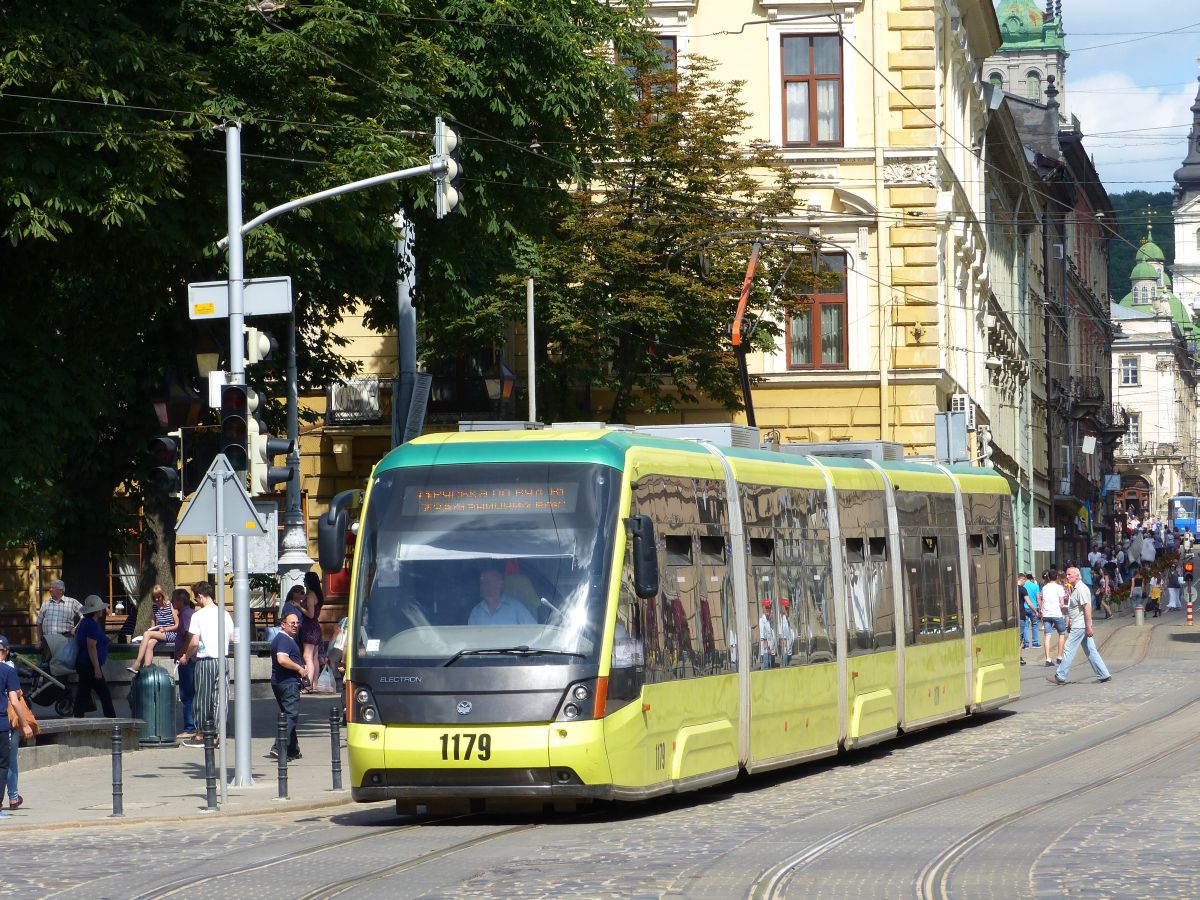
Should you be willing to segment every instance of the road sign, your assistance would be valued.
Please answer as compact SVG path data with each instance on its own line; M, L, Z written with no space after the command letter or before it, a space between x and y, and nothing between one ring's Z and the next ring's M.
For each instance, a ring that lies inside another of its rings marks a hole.
M248 570L249 574L262 574L275 575L278 571L278 503L273 500L254 500L253 504L266 528L266 534L249 537L246 543ZM217 573L217 534L209 534L207 542L207 571L211 574ZM231 573L232 549L232 535L225 534L222 572L226 574Z
M290 276L246 279L243 283L244 316L258 316L288 314L292 311L292 290ZM228 318L228 281L223 281L188 283L189 318L193 320Z
M204 536L210 534L224 534L246 536L264 535L266 530L239 475L233 470L224 454L218 454L206 474L201 485L176 526L176 536Z

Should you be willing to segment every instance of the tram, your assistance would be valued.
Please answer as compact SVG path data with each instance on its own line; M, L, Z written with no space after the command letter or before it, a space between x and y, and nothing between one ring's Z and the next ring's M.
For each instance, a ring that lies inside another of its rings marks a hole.
M1200 506L1200 499L1192 495L1181 495L1171 497L1168 504L1170 512L1170 523L1180 534L1186 531L1195 535L1197 524L1197 511Z
M990 469L805 456L656 436L635 430L551 430L433 434L394 449L375 467L366 490L336 496L319 529L322 568L338 572L345 558L350 511L361 504L352 565L347 681L347 725L352 797L361 802L395 800L398 811L442 811L645 798L693 789L887 740L895 735L1001 706L1019 696L1018 610L1014 600L1013 523L1008 482Z

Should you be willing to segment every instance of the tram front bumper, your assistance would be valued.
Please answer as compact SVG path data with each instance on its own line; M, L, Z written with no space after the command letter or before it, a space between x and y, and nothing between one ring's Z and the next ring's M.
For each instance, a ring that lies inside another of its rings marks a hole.
M604 799L613 795L601 721L524 725L476 725L469 727L349 724L347 731L352 798L362 802L401 799L491 798Z

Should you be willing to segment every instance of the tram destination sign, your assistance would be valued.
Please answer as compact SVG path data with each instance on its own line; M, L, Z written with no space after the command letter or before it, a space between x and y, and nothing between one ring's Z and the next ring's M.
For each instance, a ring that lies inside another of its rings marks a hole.
M546 513L574 513L578 500L578 484L512 485L489 484L436 487L410 487L405 490L402 512L404 516Z

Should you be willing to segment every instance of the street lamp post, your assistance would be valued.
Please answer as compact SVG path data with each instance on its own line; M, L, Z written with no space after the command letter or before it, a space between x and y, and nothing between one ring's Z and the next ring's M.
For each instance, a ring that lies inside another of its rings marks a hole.
M293 473L287 484L282 549L277 568L280 584L280 604L294 585L303 584L304 575L311 567L314 561L307 553L307 541L301 504L301 482L298 419L298 380L296 356L296 324L294 314L289 320L287 347L287 403L286 407L288 435L292 448L287 457L287 464Z

